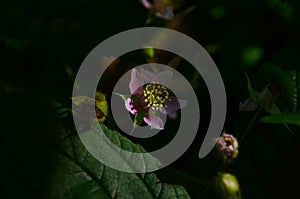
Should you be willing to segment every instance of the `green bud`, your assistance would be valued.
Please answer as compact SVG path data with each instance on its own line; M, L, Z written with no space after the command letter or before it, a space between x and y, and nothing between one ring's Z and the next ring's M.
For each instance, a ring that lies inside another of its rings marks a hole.
M229 199L239 199L241 198L240 187L237 178L233 175L229 173L220 173L216 179L217 189L218 192L220 196L220 198Z

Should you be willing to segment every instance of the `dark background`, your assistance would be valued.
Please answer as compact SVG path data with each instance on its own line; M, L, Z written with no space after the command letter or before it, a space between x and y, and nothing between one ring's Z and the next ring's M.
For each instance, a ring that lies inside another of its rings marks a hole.
M42 1L32 0L20 1L13 0L0 3L0 56L1 60L0 79L1 128L0 132L1 166L1 198L43 198L55 164L55 145L52 144L60 127L53 110L53 101L67 101L71 95L73 79L83 60L91 50L103 40L121 31L144 26L148 13L138 1L128 0L101 1L97 0L46 0ZM158 23L184 32L195 39L208 50L219 68L224 80L228 98L228 116L225 128L230 132L240 131L252 117L243 113L238 116L240 130L233 122L237 117L238 102L245 100L248 96L244 71L253 77L264 62L272 62L285 69L299 69L299 19L299 1L264 0L229 1L221 0L193 1L199 5L194 12L185 17L175 25L162 22ZM239 159L232 167L240 182L244 198L287 198L297 192L299 175L297 159L299 161L299 134L291 135L283 127L264 125L255 125L241 146ZM248 50L254 53L248 59L244 52ZM183 166L180 159L175 167ZM196 165L191 169L191 173L197 170Z

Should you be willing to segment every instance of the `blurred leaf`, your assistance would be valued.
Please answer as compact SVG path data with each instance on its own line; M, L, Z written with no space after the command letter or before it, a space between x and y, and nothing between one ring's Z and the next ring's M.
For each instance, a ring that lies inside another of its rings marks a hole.
M288 19L289 19L293 16L294 12L294 10L290 3L291 2L279 0L269 0L268 3L271 7L277 10L283 18Z
M291 124L300 126L300 112L292 112L290 113L285 113L275 114L267 116L261 118L261 121L265 123L282 124Z
M255 91L254 90L252 87L250 80L248 76L249 75L246 75L247 81L248 92L249 92L251 98L254 102L258 103L260 94L259 92Z
M214 7L211 12L212 17L216 19L220 19L224 17L225 13L225 8L222 6L216 6L218 7Z
M153 59L155 54L155 49L151 47L146 47L148 48L144 48L144 52L146 56L150 59Z
M261 48L257 47L249 47L245 48L242 52L242 59L244 63L248 66L254 65L255 64L261 59L263 54L263 50Z
M298 76L297 71L293 70L291 70L286 73L289 75L290 79L287 79L286 85L287 85L286 89L285 90L285 95L283 95L284 100L288 101L287 102L287 103L291 103L290 104L292 111L296 111L299 106L299 99L298 101L299 95L299 85L297 82Z
M260 80L262 85L264 85L270 82L275 82L283 86L283 91L278 94L278 99L277 97L276 103L280 108L283 111L296 111L298 106L297 99L298 92L297 89L297 74L296 70L284 71L280 68L274 65L270 64L267 64L263 65L259 72L258 77Z
M300 70L296 71L296 79L295 79L297 87L297 111L300 111Z
M274 102L274 98L273 98L272 94L269 93L269 88L267 87L260 93L256 91L252 88L251 83L248 76L246 74L248 85L248 89L250 96L252 100L266 111L272 115L275 114L280 114L281 112ZM283 122L282 124L293 134L293 132L286 123Z
M9 38L8 37L5 41L6 45L9 47L20 51L21 50L23 49L24 45L22 41L17 39Z
M158 198L190 198L187 192L182 186L176 185L170 185L165 183L161 183L154 173L142 174L127 173L118 171L104 165L94 158L85 148L82 144L78 136L74 136L63 143L62 153L59 157L58 167L56 173L53 178L52 185L49 191L49 198L56 198L60 199L73 198L77 199L82 198L86 199L99 198L103 199L110 198ZM111 141L129 150L133 149L137 152L146 152L143 148L138 145L134 144L126 138L121 136L118 132L110 130L105 127L102 128Z
M256 91L252 88L250 80L248 76L246 74L248 86L248 91L253 102L257 104L261 107L266 111L272 114L279 113L280 113L280 111L276 105L272 103L273 104L269 104L272 102L270 98L270 93L269 95L268 90L266 87L262 92L258 92Z

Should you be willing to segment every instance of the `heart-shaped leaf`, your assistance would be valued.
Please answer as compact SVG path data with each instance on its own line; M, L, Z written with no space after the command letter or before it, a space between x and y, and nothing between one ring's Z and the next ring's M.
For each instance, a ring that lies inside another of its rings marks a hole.
M121 172L104 165L94 158L85 148L77 135L65 140L62 145L63 146L59 158L56 171L49 189L49 194L47 198L64 199L70 198L74 199L92 199L96 198L107 199L114 198L118 199L129 198L139 198L143 199L147 198L180 198L184 199L190 197L184 188L178 185L171 185L161 182L154 173L140 174ZM136 152L146 152L140 145L136 145L126 138L122 136L117 132L109 129L103 126L103 130L110 140L124 149L134 150ZM121 152L119 155L122 156Z

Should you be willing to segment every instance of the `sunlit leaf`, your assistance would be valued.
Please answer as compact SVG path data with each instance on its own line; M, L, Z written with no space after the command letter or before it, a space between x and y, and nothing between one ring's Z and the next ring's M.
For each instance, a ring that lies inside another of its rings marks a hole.
M49 198L61 199L76 198L92 199L97 198L106 199L114 198L118 199L129 198L176 198L190 198L187 192L182 186L163 183L158 179L154 173L142 174L126 173L115 170L104 165L94 158L85 148L82 144L78 136L74 136L65 141L63 145L53 180L49 189ZM103 129L109 139L117 145L127 150L133 150L136 152L145 152L145 150L139 145L134 144L126 138L121 136L118 132L110 130L104 126ZM119 153L120 158L126 158L121 155Z

